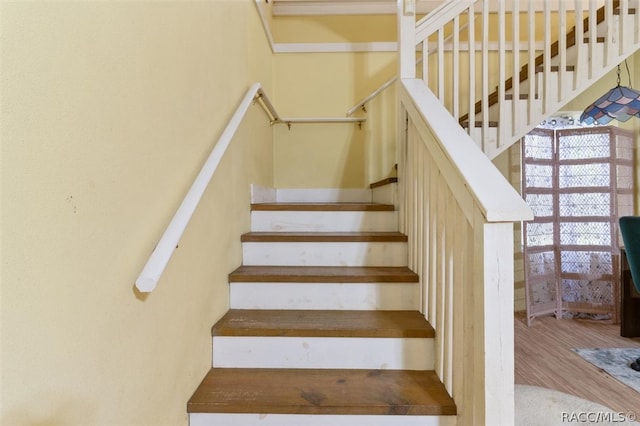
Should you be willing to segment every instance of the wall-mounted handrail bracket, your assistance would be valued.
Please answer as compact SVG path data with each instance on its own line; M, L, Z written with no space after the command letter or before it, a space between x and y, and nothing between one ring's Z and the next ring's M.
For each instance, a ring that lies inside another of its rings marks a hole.
M147 293L154 290L182 236L184 231L197 207L226 150L230 144L251 105L259 104L268 116L271 125L282 123L286 124L290 131L292 123L356 123L360 124L367 119L361 118L338 117L292 118L282 119L259 83L255 83L249 88L199 173L160 239L136 281L136 288L141 292Z

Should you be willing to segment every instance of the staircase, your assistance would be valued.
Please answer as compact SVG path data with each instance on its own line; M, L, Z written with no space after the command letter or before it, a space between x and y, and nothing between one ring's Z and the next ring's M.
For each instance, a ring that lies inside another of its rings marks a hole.
M398 232L398 214L392 204L372 203L371 190L337 192L318 190L277 190L276 202L252 204L251 232L242 235L243 265L229 275L230 291L230 310L213 327L213 354L212 367L188 403L190 426L219 425L456 425L456 405L434 371L434 330L419 311L421 296L418 276L407 267L407 237Z
M492 159L504 151L544 120L564 106L640 48L640 17L637 0L606 0L542 2L499 1L495 7L489 0L450 2L415 24L414 38L410 36L403 44L404 55L420 56L423 64L418 73L445 106L488 157ZM519 55L513 55L510 46L527 46ZM451 57L444 55L445 39L451 46ZM461 49L461 45L471 46L472 55ZM512 12L520 15L521 19L514 20L509 17ZM469 64L460 62L459 56L466 57ZM495 50L490 51L488 45L493 45ZM613 78L609 88L616 84ZM521 34L517 39L511 34Z

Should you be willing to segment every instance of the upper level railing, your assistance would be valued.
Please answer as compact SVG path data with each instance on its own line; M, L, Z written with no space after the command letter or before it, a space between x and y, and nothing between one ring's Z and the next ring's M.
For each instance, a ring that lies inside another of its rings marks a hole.
M478 143L486 154L493 158L537 125L545 118L557 111L635 51L639 39L640 13L635 13L638 1L634 0L596 0L536 1L506 0L502 1L479 0L462 2L448 2L451 13L434 16L430 15L415 23L415 29L411 35L416 57L422 58L422 66L416 71L437 96L440 101ZM450 54L442 48L448 37L453 48ZM434 44L439 46L435 54L426 47ZM524 53L519 53L522 47L526 47Z
M374 99L381 93L396 82L399 76L395 75L386 81L372 92L357 103L346 112L346 116L351 116L357 111L361 109L366 112L366 104ZM439 47L436 46L429 46L429 54L435 53ZM445 43L449 42L453 38L453 34L451 34L444 39ZM417 66L423 63L423 57L417 59L416 64ZM468 24L466 24L459 29L464 30Z
M290 125L296 123L351 123L360 124L367 120L362 118L328 117L298 118L285 118L280 116L259 83L255 83L248 90L230 120L196 178L163 234L136 281L136 288L142 292L150 292L154 290L199 203L218 166L251 105L256 103L260 104L268 116L271 124L283 124Z
M400 89L401 108L407 123L399 144L399 169L401 229L408 237L409 253L409 267L421 277L422 311L436 331L435 348L436 372L458 405L458 425L512 426L514 419L513 325L514 271L513 222L533 219L533 214L523 200L445 109L423 82L417 79L402 79Z

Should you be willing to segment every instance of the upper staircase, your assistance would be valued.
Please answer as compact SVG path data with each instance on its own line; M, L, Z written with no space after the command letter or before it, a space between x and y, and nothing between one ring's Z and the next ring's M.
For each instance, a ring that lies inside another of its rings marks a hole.
M551 115L558 111L640 48L640 17L637 0L612 0L523 2L516 0L499 1L480 0L474 1L447 2L440 8L416 23L415 28L403 42L404 55L417 55L421 64L416 74L427 84L449 111L490 158L496 157ZM515 14L521 19L511 19Z
M243 265L230 274L230 310L212 327L213 351L212 368L188 403L190 426L217 425L434 425L456 425L456 405L435 372L434 330L421 313L419 277L407 267L407 236L398 232L398 214L392 204L373 203L370 190L346 191L336 198L336 192L317 190L277 190L278 200L252 204L251 232L242 235Z

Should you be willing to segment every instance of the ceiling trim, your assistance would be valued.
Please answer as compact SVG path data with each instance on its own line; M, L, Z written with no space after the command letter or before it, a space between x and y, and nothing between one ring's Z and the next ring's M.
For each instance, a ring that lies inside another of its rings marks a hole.
M280 16L328 15L392 15L397 13L397 2L394 0L273 0L273 16ZM422 0L417 3L418 13L426 13L432 10L440 4L442 0Z
M397 42L362 42L348 43L274 43L274 53L333 53L356 52L397 52Z
M385 15L397 13L397 0L268 0L272 5L272 16L294 16L317 15ZM428 13L440 5L443 0L415 0L417 13L422 14ZM520 0L520 11L527 10L529 2L534 2L537 8L544 5L544 0ZM496 12L498 8L498 2L504 0L488 0L490 12ZM549 4L552 10L558 9L559 2L564 0L551 0ZM575 4L566 0L565 8L572 11ZM603 4L603 0L597 0L598 7ZM586 6L588 5L587 0L583 0ZM508 4L506 9L511 10Z

